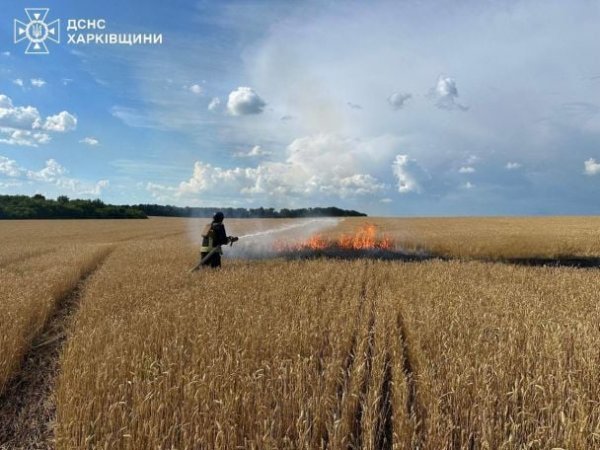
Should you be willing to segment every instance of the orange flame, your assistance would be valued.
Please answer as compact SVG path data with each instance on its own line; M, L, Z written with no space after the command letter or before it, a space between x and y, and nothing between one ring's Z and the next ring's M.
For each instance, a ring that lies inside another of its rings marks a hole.
M379 239L376 225L372 224L366 224L358 229L356 233L352 235L343 234L338 239L327 239L320 235L314 235L305 241L293 244L280 242L275 244L275 249L279 251L322 250L328 248L336 248L346 250L370 250L374 249L387 250L393 249L394 245L393 241L385 235Z

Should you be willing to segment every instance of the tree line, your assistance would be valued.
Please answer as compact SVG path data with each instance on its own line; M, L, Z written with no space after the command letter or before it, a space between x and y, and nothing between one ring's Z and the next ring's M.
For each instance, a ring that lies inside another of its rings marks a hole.
M72 200L65 196L60 196L55 200L46 198L39 193L31 197L23 195L10 196L6 195L0 195L0 219L119 219L144 219L148 216L141 210L127 206L119 206L106 204L100 200L86 200L76 199Z
M317 207L293 209L284 208L279 210L272 208L239 208L225 207L221 208L215 207L180 207L168 205L167 206L154 204L140 204L131 206L144 212L149 216L185 217L208 218L212 217L216 211L222 211L227 218L290 218L335 217L363 217L367 214L352 210L346 210L335 207Z
M56 200L47 198L40 194L32 196L18 195L0 195L0 219L145 219L149 216L210 218L217 211L221 211L229 218L295 218L318 217L360 217L367 215L353 210L346 210L335 207L322 207L291 209L285 208L278 210L271 208L227 208L205 207L180 207L168 205L147 204L129 205L113 205L107 204L98 199L94 200L70 199L66 196L59 196Z

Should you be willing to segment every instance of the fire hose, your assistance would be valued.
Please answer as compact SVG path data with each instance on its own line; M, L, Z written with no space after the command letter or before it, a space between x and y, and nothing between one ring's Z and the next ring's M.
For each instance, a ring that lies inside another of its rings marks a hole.
M202 266L217 252L221 251L223 245L233 246L233 243L239 240L239 238L231 236L226 239L228 240L227 244L224 244L216 246L209 252L203 257L200 260L190 271L191 272L197 271Z

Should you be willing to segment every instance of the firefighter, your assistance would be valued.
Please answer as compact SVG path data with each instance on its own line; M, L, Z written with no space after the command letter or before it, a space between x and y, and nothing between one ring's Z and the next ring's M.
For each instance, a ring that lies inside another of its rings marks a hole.
M208 259L202 263L202 265L216 268L221 266L221 259L222 251L220 246L232 243L238 240L238 238L233 236L227 236L223 222L224 218L224 214L221 211L214 214L212 223L206 225L202 233L201 262L209 253L213 252ZM212 251L217 247L219 247L217 251Z

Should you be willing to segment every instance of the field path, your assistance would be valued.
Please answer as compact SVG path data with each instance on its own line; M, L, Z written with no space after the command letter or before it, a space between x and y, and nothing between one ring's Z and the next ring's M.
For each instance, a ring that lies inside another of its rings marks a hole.
M408 388L407 405L407 413L415 419L416 423L417 442L415 446L418 449L422 448L425 441L425 424L426 414L425 409L421 403L419 398L418 391L417 382L415 378L415 369L405 322L401 312L398 313L396 322L401 341L402 367L406 380Z
M0 450L15 450L19 449L44 450L54 448L54 436L53 432L55 413L54 385L59 368L58 366L59 356L67 337L67 333L88 279L98 270L111 252L109 251L101 257L91 269L84 273L75 287L57 302L56 310L48 320L44 328L34 340L31 349L25 356L20 370L9 385L0 400Z

